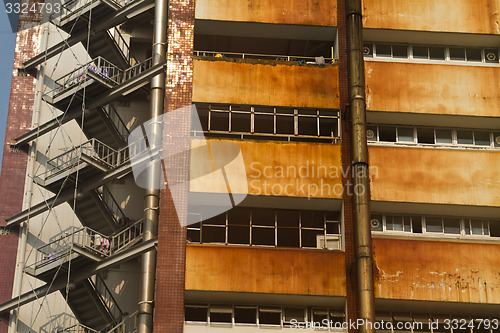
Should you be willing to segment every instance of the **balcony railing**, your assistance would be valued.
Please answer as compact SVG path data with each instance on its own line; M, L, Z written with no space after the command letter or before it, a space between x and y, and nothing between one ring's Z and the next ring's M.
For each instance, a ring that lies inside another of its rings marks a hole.
M125 219L125 216L121 208L109 191L106 186L102 186L101 191L99 191L99 196L102 201L106 207L108 211L113 218L116 224L118 224Z
M153 65L152 61L153 61L152 57L140 62L125 70L123 74L123 78L122 82L126 81L136 76L152 67Z
M252 59L261 59L281 61L294 61L299 62L306 64L321 64L321 62L334 64L338 62L338 59L334 58L315 57L299 56L281 55L265 54L243 53L230 52L208 51L194 51L194 56L211 57L223 58L225 57L229 58Z

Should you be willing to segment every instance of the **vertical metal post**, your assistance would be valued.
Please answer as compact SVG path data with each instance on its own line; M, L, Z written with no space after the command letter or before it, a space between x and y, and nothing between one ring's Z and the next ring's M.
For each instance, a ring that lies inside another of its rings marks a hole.
M141 281L138 308L137 325L137 333L149 333L153 331L153 307L155 288L156 252L153 250L142 255L141 260ZM158 227L160 187L161 177L161 161L157 159L151 161L148 170L148 179L149 185L145 195L144 204L143 241L147 241L157 236ZM153 35L152 58L152 66L161 63L166 59L167 23L168 0L155 0L154 37ZM161 73L152 78L151 84L150 107L150 118L158 118L164 111L165 81L165 72ZM149 149L161 148L162 142L162 128L161 119L156 119L159 121L153 121L149 139Z
M352 159L354 216L356 235L355 239L356 243L355 247L359 312L358 319L364 320L365 324L357 329L362 333L375 331L372 326L375 320L373 264L369 201L370 202L368 157L366 130L366 112L362 28L362 13L361 0L346 0L349 65L349 92L352 132Z

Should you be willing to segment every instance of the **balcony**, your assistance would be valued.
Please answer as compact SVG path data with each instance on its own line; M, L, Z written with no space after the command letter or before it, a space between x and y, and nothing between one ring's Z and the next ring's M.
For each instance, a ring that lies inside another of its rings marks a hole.
M372 200L380 201L410 203L425 203L458 205L499 207L500 195L498 188L500 181L500 174L496 172L500 159L498 152L479 150L475 151L392 147L385 147L371 146L369 150L371 167L373 171L371 177L371 194Z
M340 145L319 143L285 143L269 141L252 141L209 139L207 143L230 142L237 144L241 150L247 177L240 183L235 182L242 178L235 178L231 188L241 189L242 184L248 183L248 194L253 195L311 198L320 198L341 199L343 190L341 180L342 175L341 168L341 159ZM202 162L202 155L191 154L191 192L203 192L226 193L227 189L225 183L219 184L218 178L203 177L198 178L193 175L205 175L206 162ZM192 148L205 144L201 139L192 138ZM235 170L233 174L239 174ZM231 169L225 171L230 173Z
M497 117L500 106L500 98L498 94L498 88L500 84L500 67L481 67L407 63L380 62L366 61L365 65L367 104L368 111L379 111L415 114L427 114L455 116Z
M222 291L287 294L306 295L345 296L345 268L344 255L343 251L281 249L247 248L224 246L196 245L188 245L186 251L186 290ZM220 260L223 256L225 260Z
M375 274L375 290L377 298L432 301L500 304L500 279L496 268L500 259L500 244L487 244L456 242L386 239L377 238L373 240L374 248Z
M456 32L486 34L500 34L500 28L498 24L498 18L499 6L498 2L487 0L465 0L423 1L413 1L407 0L403 1L383 0L364 0L363 5L364 27L369 28L411 30L415 30L439 32ZM462 23L467 21L467 25Z
M310 25L325 26L336 26L337 22L337 2L333 0L311 1L305 1L291 0L283 1L261 0L239 0L235 1L223 0L212 1L210 0L197 1L196 8L196 19L228 21L253 22L283 24Z
M329 64L321 66L313 65L300 66L298 62L292 63L273 60L256 60L221 58L199 58L194 61L193 101L211 103L222 103L256 105L290 106L295 107L330 108L339 109L338 66Z

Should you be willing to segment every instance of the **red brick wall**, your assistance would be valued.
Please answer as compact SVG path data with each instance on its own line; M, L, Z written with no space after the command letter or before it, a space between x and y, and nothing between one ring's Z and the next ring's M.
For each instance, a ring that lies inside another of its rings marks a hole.
M34 56L39 52L38 48L39 42L41 17L32 13L20 15L16 45L7 122L5 141L3 149L2 168L0 179L0 225L5 225L5 219L21 211L23 198L27 161L26 153L9 153L9 145L15 143L15 138L26 132L31 125L32 113L34 99L35 79L30 76L17 76L17 69L23 67L22 63ZM18 236L14 235L0 235L0 254L0 303L11 299L17 252ZM7 332L7 323L0 322L0 333Z
M177 154L164 159L165 171L168 175L168 181L177 184L185 184L184 188L176 194L175 206L169 189L161 190L158 232L158 242L154 326L154 332L182 332L184 320L185 259L186 245L186 227L181 227L178 216L187 216L187 204L189 188L189 151L185 154ZM195 0L170 0L168 16L168 39L165 105L165 113L191 104L192 100L193 74L193 50L195 7ZM164 153L176 146L190 147L190 111L179 115L175 121L174 127L166 125L173 133L168 140L164 140Z

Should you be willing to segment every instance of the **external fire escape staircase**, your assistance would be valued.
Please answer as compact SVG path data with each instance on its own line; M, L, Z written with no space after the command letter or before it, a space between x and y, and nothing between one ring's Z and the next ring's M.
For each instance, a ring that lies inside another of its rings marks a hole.
M80 323L62 330L68 332L134 332L136 314L128 315L123 313L99 274L120 262L137 257L157 246L157 238L142 242L142 220L125 226L127 219L106 186L110 181L124 176L132 171L131 156L136 164L150 160L152 152L147 149L143 140L127 145L129 131L110 102L138 90L147 85L150 79L165 69L165 63L152 65L152 58L139 62L131 61L128 44L116 27L154 7L154 0L72 0L64 3L62 13L57 17L52 17L51 22L67 33L70 37L25 63L25 68L29 70L77 43L82 42L93 59L56 80L53 90L43 96L45 101L64 113L17 138L15 149L26 147L30 141L57 128L68 121L75 120L89 140L45 162L43 171L33 176L35 182L55 195L6 220L10 227L51 209L64 202L70 204L83 227L38 248L34 262L25 268L26 273L41 280L46 284L0 305L0 315L6 315L10 310L56 291L60 291Z
M26 273L49 284L56 276L67 276L69 270L73 271L84 270L91 264L115 255L139 243L142 239L143 232L142 225L142 219L109 236L105 235L87 227L82 228L70 234L56 240L37 249L34 263L25 269ZM68 294L64 288L60 291L67 300L70 307L80 323L95 330L103 330L107 327L110 328L120 323L124 318L124 314L99 274L96 274L70 285Z

